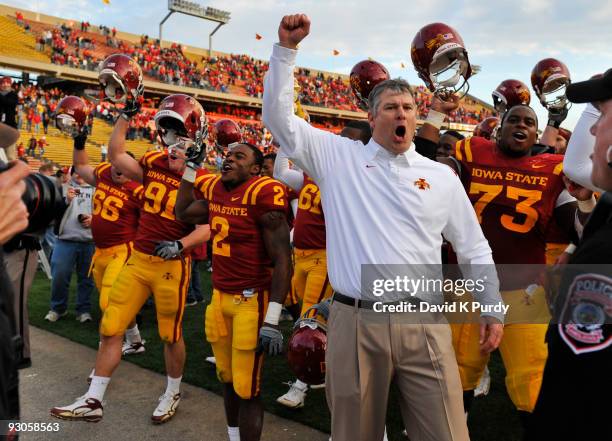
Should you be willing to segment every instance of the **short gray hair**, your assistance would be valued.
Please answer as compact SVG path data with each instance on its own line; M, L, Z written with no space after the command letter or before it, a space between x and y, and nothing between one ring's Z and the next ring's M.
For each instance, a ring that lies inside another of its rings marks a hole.
M409 94L414 100L414 96L411 87L407 81L400 78L396 78L383 81L376 85L368 96L368 107L372 116L376 116L380 102L380 97L385 90L389 90L395 94Z

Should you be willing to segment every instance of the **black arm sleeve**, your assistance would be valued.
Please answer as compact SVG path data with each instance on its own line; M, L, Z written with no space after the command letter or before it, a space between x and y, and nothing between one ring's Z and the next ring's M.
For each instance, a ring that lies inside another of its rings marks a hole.
M421 137L415 135L414 142L415 146L418 153L430 159L435 161L436 159L437 144L431 141Z

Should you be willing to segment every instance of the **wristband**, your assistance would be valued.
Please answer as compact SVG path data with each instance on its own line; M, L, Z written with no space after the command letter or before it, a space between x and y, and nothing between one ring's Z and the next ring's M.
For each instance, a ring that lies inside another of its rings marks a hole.
M193 184L195 182L196 176L196 170L190 167L186 167L186 168L183 174L182 179Z
M279 320L283 305L277 302L269 302L267 312L265 317L264 322L273 325L278 325Z
M74 138L74 149L77 150L84 150L85 148L86 141L86 137L80 135Z
M446 118L446 116L444 113L438 112L432 109L430 109L428 113L428 115L425 121L427 123L435 127L439 130L443 124Z
M591 197L591 198L585 201L581 201L579 200L577 201L578 209L583 213L588 213L592 212L596 205L596 200L594 196Z
M561 121L556 121L552 119L549 119L547 123L547 126L550 126L556 129L559 129L561 124Z
M572 243L570 243L564 251L566 253L571 255L572 254L573 254L576 248L576 245Z

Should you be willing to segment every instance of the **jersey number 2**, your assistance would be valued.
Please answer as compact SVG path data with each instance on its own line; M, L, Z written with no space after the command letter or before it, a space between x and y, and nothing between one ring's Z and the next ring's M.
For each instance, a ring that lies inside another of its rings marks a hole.
M229 223L227 219L219 216L214 216L210 223L211 231L212 229L215 233L212 246L212 253L221 256L230 257L230 245L227 243L223 243L223 240L226 239L229 233Z

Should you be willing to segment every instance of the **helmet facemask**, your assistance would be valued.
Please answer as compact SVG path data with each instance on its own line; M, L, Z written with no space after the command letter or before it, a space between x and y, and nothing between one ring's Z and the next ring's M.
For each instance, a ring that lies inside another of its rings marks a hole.
M70 115L66 114L60 114L56 116L56 125L58 129L63 133L73 137L77 136L80 132L80 128L75 118Z
M503 95L496 90L495 89L492 93L492 94L494 105L495 110L500 114L498 115L502 115L508 110L507 101L504 95Z
M540 100L543 106L549 110L564 109L569 103L566 97L566 89L570 82L568 78L564 76L558 75L557 76L553 75L545 81L544 85L540 94Z
M116 72L111 69L104 69L100 74L99 79L100 83L104 90L105 95L114 103L125 103L127 100L128 92L120 77L118 76Z
M436 95L441 96L453 94L457 94L461 98L467 94L469 90L469 85L467 81L468 73L470 68L469 63L462 48L456 48L452 49L448 49L435 56L429 68L430 74L430 80L435 90Z

